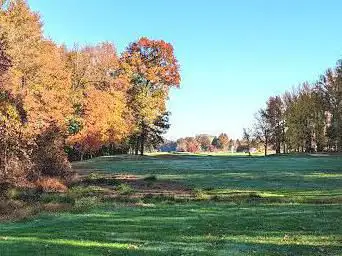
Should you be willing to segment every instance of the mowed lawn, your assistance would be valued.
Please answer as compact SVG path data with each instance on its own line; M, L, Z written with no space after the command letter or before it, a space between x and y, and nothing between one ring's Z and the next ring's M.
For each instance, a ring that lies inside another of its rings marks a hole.
M81 172L105 173L131 175L142 178L154 174L158 181L176 182L197 192L197 197L186 200L154 200L137 204L111 201L105 202L85 212L45 214L30 220L0 224L0 255L342 255L342 158L330 156L286 156L256 157L234 156L159 155L142 157L123 156L98 158L73 164L75 169Z

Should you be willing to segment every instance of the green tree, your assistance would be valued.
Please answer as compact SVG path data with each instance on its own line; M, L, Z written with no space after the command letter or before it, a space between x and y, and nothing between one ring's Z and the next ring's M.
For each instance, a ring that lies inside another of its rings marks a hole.
M131 43L122 56L121 61L122 70L128 79L132 87L129 91L129 105L135 120L135 134L138 134L137 139L135 152L138 153L140 145L140 154L143 155L146 141L145 130L161 115L166 111L166 101L168 97L168 92L171 87L179 87L180 81L179 66L174 54L172 45L161 40L151 40L146 38L142 38L136 42Z
M267 153L268 147L271 136L271 125L268 118L267 113L265 109L260 109L255 116L256 122L254 126L254 131L256 140L259 141L264 144L264 154L266 157Z

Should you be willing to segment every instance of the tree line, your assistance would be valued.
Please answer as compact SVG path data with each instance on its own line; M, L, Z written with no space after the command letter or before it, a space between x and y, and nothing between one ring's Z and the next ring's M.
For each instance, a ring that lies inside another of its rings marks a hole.
M232 143L226 133L222 133L217 137L204 134L198 135L194 137L187 137L178 139L176 143L176 151L181 152L193 152L191 153L200 152L202 152L227 151L229 146Z
M230 139L226 133L222 133L217 136L210 135L206 134L202 134L192 137L188 137L180 138L176 141L166 141L156 148L162 152L188 152L192 153L201 152L224 152L231 151L242 152L246 150L247 146L246 141L237 139L237 140Z
M99 155L130 151L136 154L144 154L145 147L154 147L162 141L162 135L169 127L169 113L166 108L170 87L178 88L180 84L179 66L172 45L162 40L154 40L143 38L131 43L121 54L117 53L114 45L109 42L103 42L96 45L74 46L71 50L43 36L41 19L38 14L32 11L24 0L0 1L0 183L7 184L34 182L43 177L56 177L67 178L69 174L69 159L77 160Z
M244 130L244 138L248 137L251 143L259 145L263 145L265 155L267 155L267 149L273 149L276 153L301 152L342 152L342 60L339 60L334 68L329 69L316 81L312 83L306 82L302 83L291 91L286 91L284 94L270 97L266 103L266 107L261 109L256 113L253 128Z

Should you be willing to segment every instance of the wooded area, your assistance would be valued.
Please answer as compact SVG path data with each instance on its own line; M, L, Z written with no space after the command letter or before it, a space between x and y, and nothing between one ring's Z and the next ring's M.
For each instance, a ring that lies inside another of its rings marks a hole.
M161 40L153 40L142 38L130 44L123 53L118 54L113 43L103 42L96 45L74 46L71 50L62 45L58 45L42 35L42 23L38 14L31 11L24 0L17 1L2 1L0 8L0 73L0 183L5 184L36 183L43 177L58 177L66 180L69 175L69 160L80 160L94 156L132 151L136 154L143 154L145 147L154 145L162 140L162 135L169 126L166 104L170 87L179 87L180 81L179 67L172 45Z
M342 152L342 146L342 60L339 60L334 68L329 69L321 76L319 80L313 83L305 82L291 91L287 91L283 95L273 96L268 99L266 103L266 107L259 110L256 115L256 121L251 134L255 143L263 143L267 155L267 148L272 147L277 153L298 152Z

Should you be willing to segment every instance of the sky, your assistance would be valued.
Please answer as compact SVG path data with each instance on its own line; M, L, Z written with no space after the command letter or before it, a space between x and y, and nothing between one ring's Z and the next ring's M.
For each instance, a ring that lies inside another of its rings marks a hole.
M79 45L94 44L105 41L113 42L117 48L118 52L122 52L129 43L144 36L153 39L162 39L171 43L174 47L176 56L180 64L182 81L180 89L171 89L168 107L172 114L170 119L171 127L165 137L171 139L205 133L215 135L225 131L231 139L241 137L243 128L252 126L254 115L258 109L264 106L268 97L282 93L305 81L314 82L328 67L333 67L338 59L342 57L342 0L289 0L283 1L267 0L172 0L100 0L96 1L86 0L28 0L30 7L41 14L44 25L44 34L58 43L72 47L75 43Z

